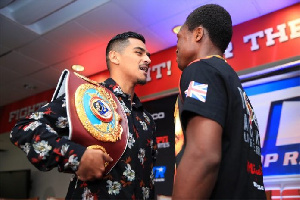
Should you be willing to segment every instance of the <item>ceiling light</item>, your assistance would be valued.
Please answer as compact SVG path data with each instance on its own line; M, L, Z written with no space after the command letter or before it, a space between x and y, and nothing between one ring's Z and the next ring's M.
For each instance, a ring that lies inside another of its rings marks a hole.
M72 68L73 70L79 72L80 71L84 71L84 67L81 65L73 65Z
M179 34L178 33L181 27L181 25L177 25L179 26L175 26L172 30L175 34Z

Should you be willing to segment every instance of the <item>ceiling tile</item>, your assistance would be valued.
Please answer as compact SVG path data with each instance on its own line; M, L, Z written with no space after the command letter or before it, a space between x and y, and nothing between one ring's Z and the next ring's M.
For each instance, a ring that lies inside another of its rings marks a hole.
M2 86L19 78L23 75L17 72L12 71L7 68L0 67L0 85L2 85Z
M99 37L79 24L73 21L72 21L52 31L51 31L44 35L45 38L52 42L58 43L63 46L67 49L75 54L79 54L91 49L95 48L95 47L100 45L105 42Z
M29 79L28 77L22 77L24 78L19 78L14 80L12 83L3 85L0 86L0 94L1 92L0 99L0 106L6 105L6 104L32 96L42 92L53 88L43 82L37 81L33 79ZM36 86L36 89L32 90L24 88L24 84L28 84L34 86Z
M190 12L188 11L186 11L174 16L167 19L161 21L150 26L149 25L149 29L157 35L159 35L164 42L165 44L164 49L171 47L176 45L177 39L177 37L175 33L173 33L172 29L176 26L181 25L183 24L187 16ZM160 34L163 33L165 34Z
M0 106L3 106L8 104L19 100L25 98L24 96L26 95L22 94L20 95L18 90L7 86L5 87L1 87L0 85L0 94L1 92L0 99ZM19 95L16 95L17 94Z
M5 54L9 52L10 51L11 51L8 47L4 46L1 42L0 45L0 54L2 57L2 54Z
M29 57L23 55L18 52L14 51L12 51L12 52L0 58L0 68L6 68L10 70L18 73L22 75L27 75L33 73L33 72L41 70L45 65L37 61L36 61Z
M140 22L133 18L130 14L123 10L117 5L112 2L103 5L84 15L75 20L82 26L94 32L94 34L103 39L106 44L113 36L122 32L129 31L134 31L144 26Z
M81 15L103 4L108 2L110 0L103 0L91 1L88 3L84 0L60 0L44 1L25 0L21 1L14 1L10 4L0 9L0 13L6 16L16 22L25 26L29 29L41 35Z
M2 0L0 3L0 9L1 9L6 6L13 2L15 0Z
M139 30L137 30L138 33L143 35L146 41L146 45L147 49L150 53L154 53L162 50L166 48L164 47L169 44L163 39L168 36L163 36L163 37L158 35L155 30L153 30L150 28L143 28Z
M59 79L60 75L61 75L61 71L57 69L52 67L49 67L34 73L28 76L28 79L32 79L36 81L47 83L47 85L53 88L55 88Z
M192 11L193 7L202 5L211 0L194 1L186 0L178 0L170 2L170 0L151 1L147 1L125 0L127 1L121 0L117 0L113 2L117 4L121 7L132 16L136 19L140 21L145 26L150 26L157 23L186 11Z
M14 49L22 46L33 40L38 37L38 35L18 24L0 14L0 22L1 26L0 31L0 43L10 49Z
M70 58L73 54L69 51L64 48L60 45L56 43L50 41L41 37L40 37L29 44L19 49L19 52L29 57L35 58L37 60L47 65L51 65L57 63L57 62L61 62L67 58Z
M58 71L63 71L64 69L68 69L72 71L71 66L75 64L81 65L85 67L84 71L79 73L85 76L89 76L91 75L107 69L106 64L106 59L105 50L106 46L101 46L86 52L76 57L57 64L58 65L52 66L60 70Z
M34 79L30 76L24 76L26 77L19 78L19 79L14 81L14 82L10 84L10 88L11 87L18 90L20 92L18 93L28 94L26 93L33 94L33 93L36 94L42 92L49 89L53 88L53 86L51 86L43 80L41 81ZM24 85L27 85L35 87L36 88L32 90L30 89L25 89Z

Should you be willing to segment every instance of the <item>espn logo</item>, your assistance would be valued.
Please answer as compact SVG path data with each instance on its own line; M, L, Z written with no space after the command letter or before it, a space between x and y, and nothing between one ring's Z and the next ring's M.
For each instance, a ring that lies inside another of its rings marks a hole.
M170 144L168 140L168 136L163 136L159 137L156 137L156 141L158 149L159 148L166 148L170 147Z

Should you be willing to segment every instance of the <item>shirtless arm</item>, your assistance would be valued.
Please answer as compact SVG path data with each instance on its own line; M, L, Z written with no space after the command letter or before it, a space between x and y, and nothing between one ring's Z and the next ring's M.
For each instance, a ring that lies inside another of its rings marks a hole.
M178 199L205 199L209 198L216 182L221 158L221 147L222 127L216 122L210 119L199 116L193 116L188 122L186 130L186 146L184 154L177 170L176 175L173 192L173 200Z

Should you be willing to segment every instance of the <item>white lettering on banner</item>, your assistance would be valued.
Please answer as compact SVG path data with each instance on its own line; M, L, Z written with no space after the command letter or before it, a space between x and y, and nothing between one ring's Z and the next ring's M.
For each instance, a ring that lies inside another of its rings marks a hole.
M250 49L252 50L250 51L254 51L259 49L259 44L258 46L257 39L255 38L260 37L258 38L263 38L264 34L263 31L261 31L245 36L243 39L244 43L248 43L249 41L250 40L251 40L251 44L252 44Z
M288 41L290 39L300 38L300 18L297 18L297 19L289 21L286 23L280 24L276 26L276 30L275 30L271 27L264 30L261 30L243 37L243 41L245 44L250 42L251 45L250 48L251 51L255 51L260 49L260 46L257 39L266 37L266 41L265 45L270 46L275 45L275 39L277 39L281 43ZM148 69L146 82L147 81L148 82L152 81L151 74L154 74L156 80L157 79L162 79L164 75L170 76L172 73L172 69L171 71L172 64L170 59L169 61L163 62L153 66ZM231 41L225 51L224 56L227 59L232 58L234 55L234 45ZM287 29L289 29L290 33L289 37L287 34ZM162 71L165 67L167 69L166 73Z
M230 42L226 50L225 49L225 53L224 56L225 54L225 59L227 59L233 57L233 52L232 54L233 47L232 42Z
M161 112L157 113L153 113L152 116L152 117L154 120L161 119L165 118L165 112Z
M287 22L289 23L288 24L290 28L290 38L293 39L299 37L300 37L300 18L297 19L292 21Z
M251 51L254 51L259 49L258 38L263 38L266 34L267 43L266 41L266 46L271 46L275 44L275 38L279 38L279 42L281 43L286 41L289 39L286 32L286 25L285 23L283 24L277 25L277 30L278 32L273 33L273 28L268 28L263 31L259 31L248 35L243 37L243 42L246 43L251 42L251 48L250 46ZM300 37L300 18L287 22L288 25L291 33L290 34L290 39L294 39Z
M157 65L155 65L152 67L152 71L156 71L157 72L156 75L156 79L158 79L162 78L161 69L161 68L165 68L166 67L166 63L164 62L165 63L161 63Z
M166 63L167 65L167 70L168 68L167 72L167 74L169 77L172 73L171 72L171 61L167 61Z
M285 152L283 160L283 166L296 165L300 165L300 163L297 162L297 160L299 157L299 152L295 151L293 152ZM269 167L273 167L269 165L272 163L274 163L279 162L277 161L282 159L279 159L279 154L277 153L273 153L271 154L266 154L264 157L262 154L262 162L265 168Z
M34 105L25 107L11 112L9 114L9 122L11 122L13 120L17 120L25 117L31 113L35 112L37 110L42 106L48 102L46 100L45 102L41 102Z
M158 64L153 66L149 69L147 73L147 77L146 81L148 82L152 80L150 75L152 71L153 72L156 72L156 79L161 79L163 76L162 72L162 68L166 68L167 66L167 73L166 73L169 77L172 73L171 72L171 62L169 59L169 61Z
M266 38L265 46L269 47L276 44L275 39L277 39L281 43L285 42L291 39L300 38L300 18L297 19L289 21L285 23L277 25L275 29L271 27L250 34L243 37L243 43L251 43L250 50L252 51L256 51L260 49L259 40L260 39ZM156 65L151 66L147 72L147 76L146 81L148 82L152 81L151 75L156 77L154 79L162 79L166 75L171 77L172 71L171 69L172 65L171 60L160 63ZM234 45L231 41L225 51L224 55L225 59L229 59L234 57ZM167 69L166 72L162 69ZM289 30L290 34L287 36Z
M299 152L293 151L295 152L286 152L284 158L283 166L284 164L284 166L289 165L289 163L292 165L297 165L297 159L299 155Z
M287 36L285 31L286 25L287 24L282 24L277 26L277 30L279 30L279 32L275 33L273 33L273 28L271 28L265 29L265 33L267 37L266 47L267 46L271 46L275 44L275 42L274 38L279 38L279 42L284 42L288 40L288 36Z
M266 154L265 157L265 161L263 156L262 155L262 160L264 160L264 167L269 167L270 163L275 162L279 161L278 160L278 153L275 153L271 154Z

